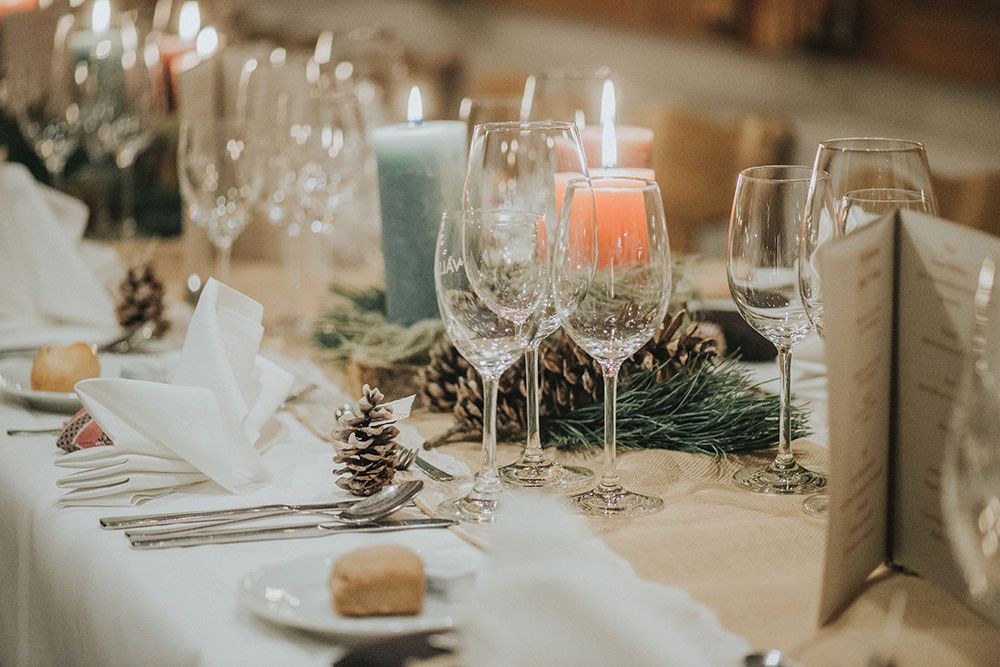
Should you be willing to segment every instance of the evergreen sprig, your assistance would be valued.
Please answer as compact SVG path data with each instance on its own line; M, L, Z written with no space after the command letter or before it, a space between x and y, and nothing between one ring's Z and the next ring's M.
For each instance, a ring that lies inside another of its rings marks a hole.
M329 307L321 316L314 331L313 343L332 359L343 360L356 356L371 361L389 364L398 363L424 364L428 362L430 349L442 334L443 328L439 320L423 320L406 327L389 321L386 316L386 295L383 287L353 288L333 283L329 289L331 295Z
M764 393L734 358L727 358L716 364L707 364L695 369L682 369L667 381L657 382L655 369L634 372L621 381L618 392L617 411L617 446L624 448L649 448L724 455L732 452L764 449L775 445L778 439L779 397ZM581 451L598 447L603 443L604 423L603 402L579 408L569 414L546 418L541 424L543 444L570 451ZM806 410L792 407L792 438L809 435Z

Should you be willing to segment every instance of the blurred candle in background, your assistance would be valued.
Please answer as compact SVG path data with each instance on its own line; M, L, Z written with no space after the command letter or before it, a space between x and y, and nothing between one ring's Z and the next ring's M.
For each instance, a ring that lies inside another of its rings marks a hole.
M378 170L388 316L391 321L407 325L419 320L438 317L433 267L437 232L443 211L460 207L466 160L466 124L460 121L424 121L419 89L414 86L409 97L407 122L374 129L372 135Z
M602 93L601 112L601 123L599 127L590 125L581 129L581 137L589 167L649 168L652 163L652 147L654 136L653 129L634 126L618 126L616 122L616 102L613 82L609 79L604 82ZM610 151L608 146L610 132Z

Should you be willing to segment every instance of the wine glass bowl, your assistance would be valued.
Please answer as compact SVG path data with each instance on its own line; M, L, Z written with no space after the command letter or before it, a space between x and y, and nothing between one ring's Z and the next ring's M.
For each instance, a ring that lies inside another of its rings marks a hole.
M800 263L799 267L800 293L810 319L820 337L824 337L822 288L815 261L816 254L823 245L879 218L901 209L916 210L935 215L937 208L927 156L923 145L913 141L885 138L847 138L827 140L819 144L814 162L813 175L802 219ZM806 512L819 517L827 516L828 494L822 493L805 499L803 505Z
M812 327L800 290L800 262L802 218L810 187L814 181L825 182L822 173L817 179L809 167L777 165L753 167L743 170L738 177L729 229L727 260L727 270L730 292L739 311L747 323L776 346L781 379L778 452L773 462L766 467L750 466L735 472L734 480L738 486L758 493L777 494L798 494L811 493L825 487L826 477L803 467L795 461L791 445L790 373L792 348L808 334Z
M182 123L178 148L179 179L185 207L192 222L206 230L211 241L218 251L217 273L220 280L227 281L232 244L249 223L251 210L259 193L259 170L254 163L260 155L249 147L244 122L230 118L186 120Z
M601 100L604 83L612 78L612 71L604 66L593 69L583 69L563 68L550 69L530 75L526 80L521 103L521 121L541 120L573 122L581 129L588 125L597 125L600 119Z
M468 168L463 196L465 211L506 210L526 212L535 216L549 239L558 237L559 215L565 185L571 179L588 174L578 129L572 122L530 122L508 121L477 125L473 131ZM592 472L584 468L559 464L546 457L541 449L538 393L539 379L539 347L542 340L558 328L559 320L553 308L551 274L540 290L545 299L534 327L531 344L525 355L526 374L527 430L526 445L519 460L500 469L501 478L510 485L563 490L578 487L592 478ZM551 258L552 243L543 248Z
M601 365L605 381L605 456L603 476L595 488L572 497L572 501L583 514L606 517L627 517L656 512L663 507L662 499L631 492L620 484L616 469L616 444L615 437L617 378L620 365L652 338L666 315L671 288L671 257L659 188L654 181L625 178L587 178L569 181L563 208L555 266L555 302L560 321L566 334Z
M942 511L945 528L972 602L983 612L995 620L1000 620L1000 384L996 375L999 347L996 332L998 319L994 285L997 266L995 257L986 257L981 267L975 301L971 351L966 362L960 390L954 403L941 473Z
M435 256L435 285L438 304L445 330L457 350L479 374L483 383L483 465L475 477L473 487L466 496L441 503L438 512L462 521L489 523L494 519L502 488L496 464L496 408L499 377L524 351L531 342L531 321L535 318L544 292L539 285L548 272L548 255L537 246L545 243L544 228L533 213L518 215L508 210L447 212L442 216ZM522 243L516 252L496 252L496 241L514 237ZM525 300L524 295L534 291L533 299ZM498 228L497 220L504 223Z

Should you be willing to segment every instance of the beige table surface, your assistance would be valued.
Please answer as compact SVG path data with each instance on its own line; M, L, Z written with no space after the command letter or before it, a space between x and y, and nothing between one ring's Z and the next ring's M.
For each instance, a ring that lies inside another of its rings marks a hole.
M741 455L718 461L710 456L660 451L623 452L618 470L627 487L665 498L665 509L655 515L629 520L587 520L607 545L629 561L642 578L681 588L716 611L725 627L744 636L756 648L780 648L806 665L865 665L885 626L889 602L897 590L906 590L907 602L903 629L896 648L896 665L1000 665L1000 628L982 619L938 587L918 577L884 569L874 574L857 600L830 624L820 628L817 617L825 541L825 522L806 515L801 508L802 497L768 497L738 490L729 481L734 470L750 461L766 462L768 454ZM266 312L280 311L286 305L278 266L259 261L235 261L231 283L264 303ZM181 282L180 241L161 243L156 254L157 269L167 278L170 293L179 294ZM449 417L418 411L411 421L428 438L448 429ZM443 450L467 462L474 471L479 465L479 446L475 443L447 444ZM804 463L825 466L826 450L812 443L797 443ZM560 460L578 462L598 470L602 461L597 452L589 457L558 455ZM501 465L517 458L517 446L501 445L498 456ZM313 354L307 346L274 340L286 353ZM327 368L332 377L339 378L336 368Z

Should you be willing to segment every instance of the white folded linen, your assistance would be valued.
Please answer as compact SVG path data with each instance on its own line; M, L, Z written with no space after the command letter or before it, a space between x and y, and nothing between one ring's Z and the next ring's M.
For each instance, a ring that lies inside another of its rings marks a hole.
M7 163L0 167L0 239L0 350L82 339L91 342L102 342L114 337L118 330L112 297L97 275L104 270L103 264L116 261L112 253L91 247L84 248L81 240L86 224L88 212L85 205L73 198L36 182L24 166Z
M740 664L749 647L743 639L726 631L709 608L691 599L684 591L640 580L629 565L586 531L583 521L547 495L507 493L491 539L489 557L466 606L459 632L462 664L496 667L511 665L549 667L585 665L628 665L632 667L674 665L719 667Z
M115 445L81 450L58 459L56 465L74 470L58 481L60 487L69 489L62 499L65 504L130 504L208 479L234 494L271 479L257 447L262 445L261 429L287 396L294 377L257 353L263 333L261 304L211 278L205 286L190 323L177 366L169 383L113 378L85 380L75 386L80 399L100 427L106 432Z

